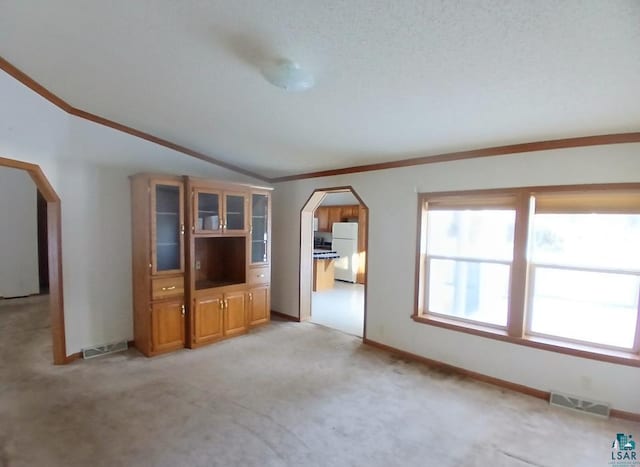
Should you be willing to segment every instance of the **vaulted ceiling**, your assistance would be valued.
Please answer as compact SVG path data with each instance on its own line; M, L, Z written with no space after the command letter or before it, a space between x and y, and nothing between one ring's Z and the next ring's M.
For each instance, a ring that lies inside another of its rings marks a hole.
M269 177L491 146L585 135L638 131L640 119L640 5L637 0L586 1L418 0L377 1L241 0L162 0L62 1L0 0L0 55L50 91L76 107ZM259 71L262 63L278 56L294 59L316 75L316 87L304 93L287 93L267 83Z

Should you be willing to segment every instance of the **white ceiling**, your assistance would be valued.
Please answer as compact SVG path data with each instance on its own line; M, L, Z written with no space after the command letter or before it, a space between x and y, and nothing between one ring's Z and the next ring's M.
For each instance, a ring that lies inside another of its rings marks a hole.
M357 198L350 192L343 192L327 193L320 205L323 206L354 205L360 204Z
M505 144L594 134L639 131L640 113L640 1L528 0L351 1L165 0L62 1L0 0L0 55L72 105L265 175L276 176ZM315 73L317 86L306 93L288 94L268 84L259 73L260 61L279 56L294 59Z

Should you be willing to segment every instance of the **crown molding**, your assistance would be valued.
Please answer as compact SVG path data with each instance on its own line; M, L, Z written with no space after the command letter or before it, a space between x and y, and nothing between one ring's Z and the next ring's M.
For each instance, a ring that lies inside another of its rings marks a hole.
M271 178L269 182L274 183L314 178L341 175L413 166L470 159L514 154L547 150L630 143L640 143L640 132L630 132L568 138L491 147L464 151L444 153L407 159L348 167L344 168L304 173L295 175Z
M70 114L151 142L200 160L270 183L276 183L306 179L358 173L470 159L558 149L629 143L640 143L640 132L618 133L586 136L531 142L430 155L406 159L338 168L270 178L189 148L83 110L73 106L50 91L0 56L0 68L14 78L64 111Z
M156 136L136 129L80 109L73 106L50 91L13 65L0 56L0 68L15 79L58 107L69 114L128 134L151 142L170 149L195 158L224 168L245 175L267 182L270 182L269 178L251 171L200 152L172 142Z

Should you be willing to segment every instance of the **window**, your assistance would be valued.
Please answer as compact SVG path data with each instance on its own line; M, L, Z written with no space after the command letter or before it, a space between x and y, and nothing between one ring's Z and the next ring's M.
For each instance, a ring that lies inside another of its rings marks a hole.
M418 264L418 287L415 320L519 343L534 343L604 353L622 352L637 357L640 349L640 185L603 186L526 188L448 194L420 195L421 210Z
M535 210L532 220L532 228L529 279L529 309L527 330L529 334L559 337L586 343L633 350L638 314L638 304L640 285L640 215L624 207L623 202L634 195L621 194L618 199L612 194L602 194L600 199L608 199L609 204L595 203L593 194L553 194L534 196Z
M513 240L515 217L515 208L510 198L501 200L485 199L473 206L461 206L454 202L430 202L427 214L427 241L426 248L427 308L431 313L479 322L505 328L507 323L509 282L513 252Z

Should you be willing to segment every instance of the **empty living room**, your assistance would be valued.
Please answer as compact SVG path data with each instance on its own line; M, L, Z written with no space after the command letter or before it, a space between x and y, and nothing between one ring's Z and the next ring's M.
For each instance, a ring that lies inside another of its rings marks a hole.
M174 466L402 466L555 467L640 466L640 2L636 0L498 0L300 1L216 0L62 1L0 0L0 467Z

